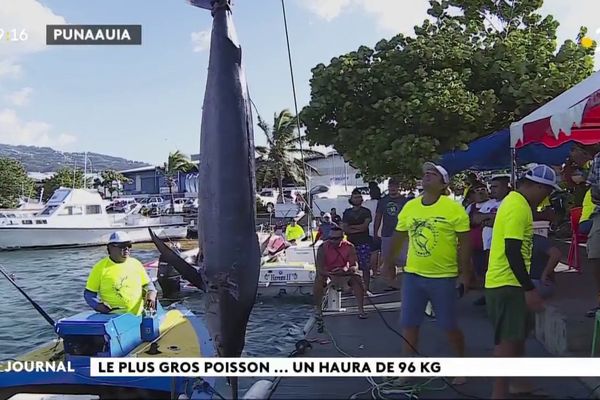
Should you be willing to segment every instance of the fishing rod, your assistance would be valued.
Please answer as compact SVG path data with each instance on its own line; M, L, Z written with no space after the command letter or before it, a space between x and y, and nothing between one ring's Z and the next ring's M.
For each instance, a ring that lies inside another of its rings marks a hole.
M53 328L55 326L55 322L42 308L39 304L28 296L17 284L14 280L4 269L2 265L0 265L0 272L30 303L44 318Z

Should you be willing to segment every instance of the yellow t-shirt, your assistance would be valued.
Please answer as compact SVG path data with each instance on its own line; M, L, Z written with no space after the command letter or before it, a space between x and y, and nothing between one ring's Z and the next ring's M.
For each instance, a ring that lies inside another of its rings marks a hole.
M446 196L441 196L437 202L428 206L422 205L422 196L405 203L398 217L397 231L408 232L409 239L408 256L405 271L430 278L445 278L458 276L457 243L457 233L469 232L470 228L469 217L462 206Z
M582 207L582 215L581 215L579 223L585 222L585 221L589 220L596 206L592 201L591 188L590 190L589 188L584 197Z
M286 239L287 241L298 240L302 238L305 234L304 230L303 229L300 225L296 225L294 226L288 225L285 232Z
M521 251L528 273L530 270L532 253L533 237L533 216L531 207L523 195L515 190L507 195L501 204L497 212L493 229L488 269L485 280L485 288L494 288L504 286L512 286L521 287L521 286L511 269L505 253L505 239L514 239L522 241Z
M115 313L131 313L135 315L142 315L144 300L142 287L151 282L142 264L134 258L128 257L124 263L116 263L107 257L100 261L93 267L86 284L86 289L97 293L102 301L112 308L121 308Z
M547 197L538 205L537 210L541 212L545 208L551 206L550 198L548 197Z

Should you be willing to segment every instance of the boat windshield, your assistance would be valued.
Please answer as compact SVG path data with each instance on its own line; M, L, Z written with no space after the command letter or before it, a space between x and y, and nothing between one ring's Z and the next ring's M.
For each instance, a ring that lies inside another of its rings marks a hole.
M56 210L59 206L57 205L50 205L52 206L47 206L43 211L38 214L39 215L52 215Z

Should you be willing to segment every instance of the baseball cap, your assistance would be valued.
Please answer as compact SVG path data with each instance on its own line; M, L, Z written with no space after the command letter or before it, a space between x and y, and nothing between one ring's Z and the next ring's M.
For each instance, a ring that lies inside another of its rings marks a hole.
M390 177L389 182L388 180L388 185L400 185L400 181L398 177Z
M331 214L327 212L327 214L326 212L323 216L323 218L330 218L331 220Z
M122 231L115 231L117 232L113 232L109 238L108 244L109 244L132 243L131 239L127 233Z
M552 168L548 166L543 164L539 164L532 167L524 174L523 178L541 184L552 187L557 190L561 190L560 186L557 183L557 179L556 172Z
M442 177L443 181L445 184L449 184L450 180L449 175L447 171L444 167L435 164L431 162L425 162L422 169L424 173L431 170L436 170Z

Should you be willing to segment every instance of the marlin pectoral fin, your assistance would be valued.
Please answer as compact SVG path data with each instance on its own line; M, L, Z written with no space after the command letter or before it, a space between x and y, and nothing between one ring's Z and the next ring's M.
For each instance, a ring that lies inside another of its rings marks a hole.
M158 237L154 233L151 228L148 228L153 242L162 256L160 257L176 269L182 276L186 280L196 287L202 290L205 290L205 284L201 276L196 269L183 259L168 246Z

